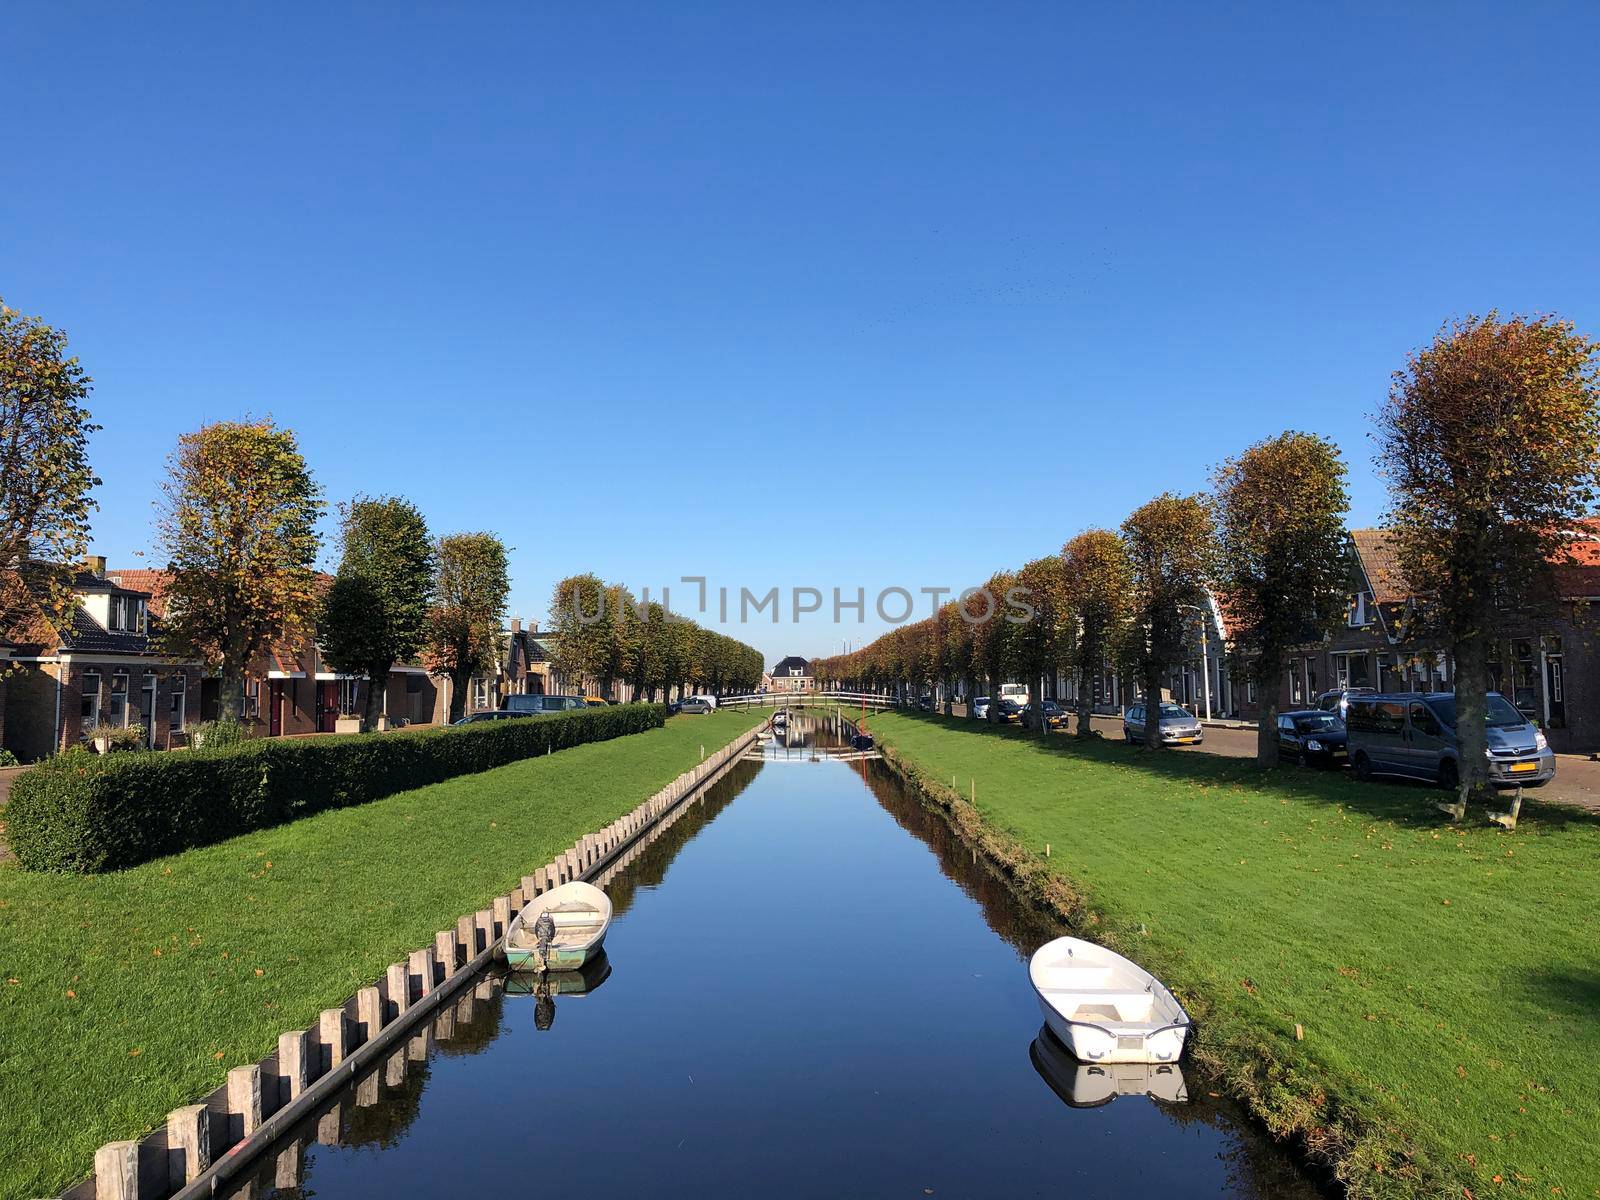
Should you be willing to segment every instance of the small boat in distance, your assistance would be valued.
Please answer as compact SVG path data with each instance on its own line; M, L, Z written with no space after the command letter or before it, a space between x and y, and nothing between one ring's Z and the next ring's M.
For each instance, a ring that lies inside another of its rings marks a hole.
M531 901L513 919L505 935L504 954L511 967L544 971L574 971L602 952L604 939L613 911L610 899L601 889L580 880L561 885Z
M1028 971L1048 1028L1079 1060L1090 1063L1174 1063L1180 1058L1190 1023L1187 1012L1159 980L1131 961L1102 946L1073 937L1061 937L1043 945L1032 957Z
M1084 1063L1076 1059L1047 1028L1042 1028L1030 1046L1030 1058L1038 1074L1067 1105L1076 1108L1100 1107L1122 1096L1143 1096L1154 1102L1176 1104L1187 1103L1189 1096L1181 1066L1176 1063Z

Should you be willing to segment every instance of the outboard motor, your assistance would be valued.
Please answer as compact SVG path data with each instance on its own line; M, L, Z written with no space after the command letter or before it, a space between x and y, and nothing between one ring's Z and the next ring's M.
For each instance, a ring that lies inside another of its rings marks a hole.
M542 969L548 969L549 953L552 946L556 930L555 922L549 911L545 910L540 913L534 924L533 929L538 960Z

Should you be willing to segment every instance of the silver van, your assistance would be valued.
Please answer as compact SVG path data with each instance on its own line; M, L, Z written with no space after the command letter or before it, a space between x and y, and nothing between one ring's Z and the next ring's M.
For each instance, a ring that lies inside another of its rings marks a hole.
M1348 696L1346 717L1348 761L1355 776L1392 775L1422 779L1452 790L1459 782L1455 695L1449 693L1394 693ZM1486 707L1490 783L1500 787L1543 785L1555 776L1556 762L1544 734L1498 693L1488 693Z

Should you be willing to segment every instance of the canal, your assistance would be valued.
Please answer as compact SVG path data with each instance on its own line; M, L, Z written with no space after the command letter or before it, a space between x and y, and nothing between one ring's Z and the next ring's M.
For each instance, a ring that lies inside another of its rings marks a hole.
M1253 1197L1310 1200L1321 1194L1296 1165L1188 1072L1121 1080L1133 1093L1114 1098L1118 1080L1080 1069L1042 1031L1025 956L1056 932L1012 898L878 762L813 761L833 738L810 726L789 748L769 743L767 762L743 761L607 886L617 908L604 962L566 994L541 995L517 977L486 979L411 1043L266 1157L240 1194L341 1198L517 1195L560 1187L599 1196Z

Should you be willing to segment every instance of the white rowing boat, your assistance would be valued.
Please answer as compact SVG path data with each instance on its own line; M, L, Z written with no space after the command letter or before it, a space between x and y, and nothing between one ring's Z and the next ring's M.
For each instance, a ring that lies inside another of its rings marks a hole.
M602 952L603 941L612 916L612 902L602 889L581 881L571 881L535 898L516 915L506 933L504 950L507 961L515 968L549 971L569 971L578 969Z
M1131 961L1102 946L1073 937L1061 937L1046 944L1033 955L1028 970L1049 1030L1080 1060L1089 1063L1170 1063L1179 1060L1190 1024L1186 1011L1159 980Z

